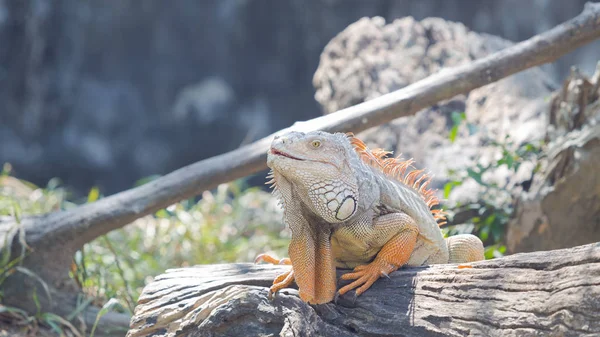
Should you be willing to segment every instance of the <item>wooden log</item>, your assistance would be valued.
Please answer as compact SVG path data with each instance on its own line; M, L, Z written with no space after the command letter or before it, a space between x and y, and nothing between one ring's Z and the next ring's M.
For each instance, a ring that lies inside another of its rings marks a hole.
M209 265L169 270L144 289L132 319L128 337L150 336L422 336L600 336L600 242L573 248L543 252L517 254L501 258L473 263L466 269L451 264L414 268L404 268L391 274L389 279L380 279L367 292L355 299L350 293L340 297L336 303L311 306L300 300L295 289L285 289L271 301L267 297L267 289L276 275L290 267L284 266L241 264ZM338 276L346 271L338 270Z

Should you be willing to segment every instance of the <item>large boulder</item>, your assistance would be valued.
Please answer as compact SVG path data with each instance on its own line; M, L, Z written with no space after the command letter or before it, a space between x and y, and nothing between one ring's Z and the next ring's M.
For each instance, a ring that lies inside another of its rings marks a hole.
M547 140L549 145L539 163L540 169L534 174L530 189L519 194L516 199L516 212L508 227L506 241L509 252L515 252L558 249L586 243L600 241L600 77L600 62L594 76L587 78L575 70L570 78L566 80L561 90L556 93L552 100Z
M458 181L445 202L446 206L465 205L453 220L455 224L489 215L490 209L501 210L506 218L497 228L496 241L504 230L507 253L564 248L600 240L600 181L598 173L600 150L599 101L600 67L590 79L575 69L562 87L558 86L542 68L531 69L422 110L414 116L401 118L358 134L372 147L382 147L415 159L418 167L425 168L434 174L434 187L441 188L449 181ZM382 17L361 19L336 36L325 48L313 80L316 90L315 97L322 105L326 114L382 95L406 86L444 68L460 65L485 56L508 46L510 42L493 36L471 32L464 25L433 18L418 21L408 17L387 24ZM481 169L498 162L507 153L530 146L543 151L541 155L522 158L518 166L494 165L488 169ZM466 122L455 130L455 120L463 111ZM472 231L473 225L453 227L455 231ZM475 170L483 172L482 177L473 177Z
M370 145L384 148L414 159L419 167L426 168L434 174L434 186L440 188L448 179L448 172L463 172L479 163L489 163L499 156L502 149L493 142L504 143L507 137L512 141L511 147L515 148L525 143L544 140L547 122L548 98L558 85L541 68L533 68L423 110L413 116L400 118L388 124L365 131L359 135ZM417 81L445 68L464 64L507 47L511 42L490 35L474 33L461 24L434 18L417 21L409 17L386 23L382 17L361 19L336 36L325 48L313 80L316 91L315 97L328 113L383 95ZM489 170L483 179L505 185L511 189L530 179L533 163L526 163L516 176L503 169ZM450 197L450 203L476 201L483 187L472 180L465 179L465 183L454 189ZM455 138L451 140L450 133L454 125L453 116L464 112L467 124L461 125ZM456 179L466 178L464 174Z

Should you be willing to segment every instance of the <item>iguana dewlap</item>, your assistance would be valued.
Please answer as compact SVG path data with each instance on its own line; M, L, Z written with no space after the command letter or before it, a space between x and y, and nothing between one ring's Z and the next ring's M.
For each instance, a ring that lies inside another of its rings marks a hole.
M301 299L312 304L326 303L334 299L337 288L335 268L354 268L352 272L343 275L341 279L354 281L338 290L340 295L356 288L357 296L367 290L377 279L394 271L403 265L412 266L446 263L465 263L484 259L482 242L475 236L466 234L444 238L438 224L444 217L440 210L431 210L439 202L432 191L428 189L429 179L421 170L410 170L412 162L388 157L389 152L368 149L363 142L350 135L321 132L291 132L274 139L268 153L267 165L271 168L272 182L284 209L284 221L291 229L291 241L289 247L289 258L281 261L293 265L290 271L276 278L270 292L274 293L296 281ZM257 259L277 264L276 259L267 255L261 255Z

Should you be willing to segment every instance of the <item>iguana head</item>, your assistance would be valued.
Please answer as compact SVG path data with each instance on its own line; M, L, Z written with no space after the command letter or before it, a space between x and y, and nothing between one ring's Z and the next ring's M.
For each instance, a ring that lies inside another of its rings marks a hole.
M337 223L345 221L355 214L359 201L357 180L352 168L352 161L359 160L346 135L339 133L334 134L316 131L307 133L293 132L275 138L268 152L267 164L274 171L281 175L291 183L300 198L315 213L328 222Z

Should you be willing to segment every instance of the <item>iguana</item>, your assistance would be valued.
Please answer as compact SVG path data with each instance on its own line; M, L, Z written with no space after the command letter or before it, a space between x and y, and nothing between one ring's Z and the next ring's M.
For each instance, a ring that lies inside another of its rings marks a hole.
M291 229L291 241L288 248L289 258L280 260L265 254L258 255L256 261L291 264L291 270L277 277L270 289L269 296L296 281L301 299L311 304L327 303L334 299L337 289L336 268L354 268L352 272L342 275L341 279L354 281L338 290L339 296L357 287L356 296L362 294L379 278L387 275L403 266L416 266L446 263L465 263L484 259L482 242L475 235L463 234L444 238L438 223L446 219L441 209L431 209L439 203L434 191L428 188L431 179L421 170L412 169L413 161L391 157L389 152L378 149L370 150L362 141L350 134L318 132L291 132L275 138L269 148L267 163L271 170L269 177L283 207L284 221Z

